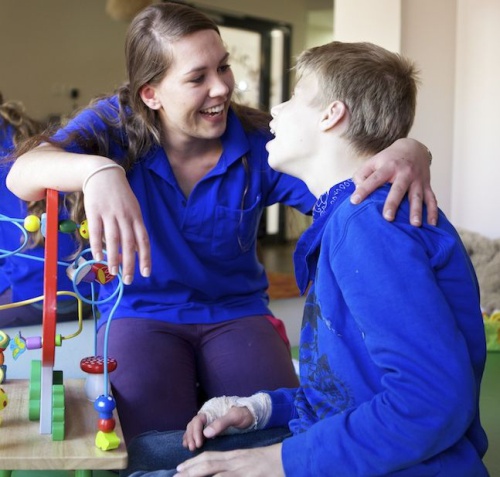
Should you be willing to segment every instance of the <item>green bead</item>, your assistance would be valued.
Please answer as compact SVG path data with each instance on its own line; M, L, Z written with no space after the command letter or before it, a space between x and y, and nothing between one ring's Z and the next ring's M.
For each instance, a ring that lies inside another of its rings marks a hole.
M76 231L77 229L77 224L74 222L70 220L63 220L59 222L59 231L63 233L72 233Z

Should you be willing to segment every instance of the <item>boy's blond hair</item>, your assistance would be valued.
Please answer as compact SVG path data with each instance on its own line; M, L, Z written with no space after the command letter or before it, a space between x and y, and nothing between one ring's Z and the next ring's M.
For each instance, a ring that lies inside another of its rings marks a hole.
M373 44L365 42L355 43L334 42L311 48L303 52L298 58L296 67L298 78L313 73L318 79L319 93L316 98L318 106L325 106L336 100L342 101L348 108L350 116L350 124L345 135L357 152L365 154L373 154L384 149L400 138L407 136L413 123L416 106L417 82L417 70L413 63L400 55Z

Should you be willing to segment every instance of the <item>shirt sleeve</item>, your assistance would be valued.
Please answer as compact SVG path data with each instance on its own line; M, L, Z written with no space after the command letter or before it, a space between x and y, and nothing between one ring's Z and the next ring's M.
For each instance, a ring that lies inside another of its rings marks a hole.
M99 101L95 104L83 110L70 120L53 135L52 139L59 142L67 141L69 136L73 133L78 132L78 137L82 138L82 142L75 138L70 144L64 146L65 150L69 152L84 154L95 152L88 149L90 144L107 144L110 158L119 158L124 155L123 146L118 139L123 140L123 135L119 133L119 129L115 128L110 125L114 123L118 124L118 101L116 97L111 97ZM103 119L106 118L107 122Z
M274 391L266 391L271 398L272 406L271 416L266 426L268 428L284 426L288 425L289 421L297 417L296 409L294 404L296 393L299 389L291 389L284 388Z

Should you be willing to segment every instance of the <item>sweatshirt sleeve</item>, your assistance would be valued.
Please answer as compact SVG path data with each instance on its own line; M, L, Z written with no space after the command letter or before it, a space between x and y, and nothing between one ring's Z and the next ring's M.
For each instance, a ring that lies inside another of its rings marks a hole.
M272 405L272 410L270 419L266 426L268 428L284 426L288 425L289 421L297 417L296 409L294 405L295 396L298 389L288 389L285 388L274 391L266 391L269 396L270 396Z

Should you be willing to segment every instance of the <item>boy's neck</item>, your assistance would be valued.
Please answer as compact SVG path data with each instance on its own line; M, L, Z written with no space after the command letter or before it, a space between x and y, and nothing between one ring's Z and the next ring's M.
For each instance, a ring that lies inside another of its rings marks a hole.
M330 145L329 147L321 148L318 154L313 158L311 158L311 168L305 181L312 194L317 198L332 188L336 184L352 177L358 168L361 167L370 156L361 154L353 150L354 149L342 141Z

